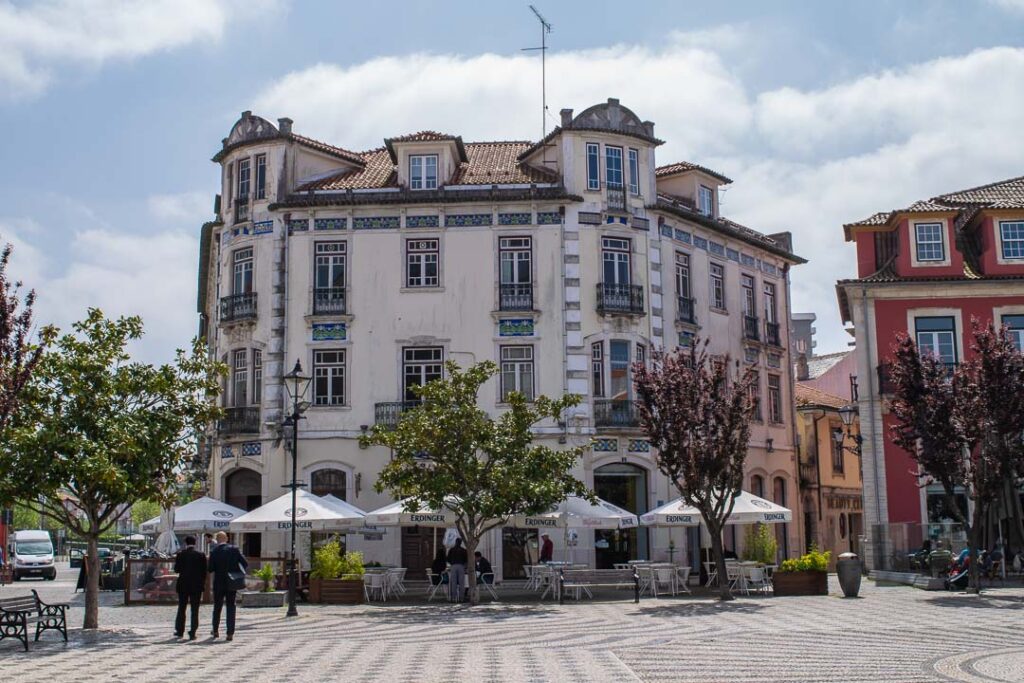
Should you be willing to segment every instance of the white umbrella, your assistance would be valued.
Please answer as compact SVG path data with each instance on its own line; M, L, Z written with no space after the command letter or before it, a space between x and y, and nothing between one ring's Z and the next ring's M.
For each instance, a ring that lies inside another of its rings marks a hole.
M165 555L172 555L177 552L179 545L176 537L173 531L175 517L173 508L167 508L161 513L160 522L160 527L161 531L154 545L156 551Z
M423 504L412 507L413 511L409 511L409 499L404 499L390 504L366 514L365 523L372 526L419 526L437 528L446 528L456 526L457 514L447 506L442 506L438 509L429 509ZM455 499L450 499L454 505Z
M230 521L239 516L244 515L246 511L210 497L205 496L174 509L173 529L177 532L203 532L224 530L228 529ZM144 522L139 529L144 533L152 533L158 530L160 521L159 517Z
M734 503L733 510L725 524L778 523L792 522L791 510L742 490ZM640 516L642 523L649 526L698 526L701 522L700 512L694 507L689 505L681 498L677 498Z
M347 504L343 507L323 499L300 488L297 492L296 520L295 525L297 530L309 531L314 530L322 531L340 530L363 525L364 514L361 510ZM239 516L229 523L229 530L237 532L249 532L287 530L292 528L291 509L291 491L256 509Z
M572 495L547 512L536 515L516 515L509 522L510 526L529 529L538 528L580 528L603 529L624 529L638 526L637 515L599 498L595 505L583 498Z

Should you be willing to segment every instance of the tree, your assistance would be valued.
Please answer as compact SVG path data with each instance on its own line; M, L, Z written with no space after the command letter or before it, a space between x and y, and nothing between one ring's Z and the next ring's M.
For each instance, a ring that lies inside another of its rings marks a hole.
M751 390L755 375L751 370L731 370L729 357L717 358L707 354L708 341L693 340L691 346L668 353L654 352L650 368L639 362L633 365L640 423L657 455L657 466L675 485L684 501L698 510L711 538L712 550L718 571L721 601L733 599L728 582L722 543L722 531L741 489L750 431L749 424L754 408Z
M124 507L142 499L170 503L177 471L195 447L197 434L220 413L214 401L223 367L207 358L202 344L196 339L189 355L179 349L175 363L158 367L130 361L126 345L143 337L142 321L135 316L106 320L100 311L91 308L86 319L74 325L74 333L61 335L51 350L45 352L26 390L26 399L12 424L9 446L0 453L0 500L18 498L29 508L61 524L88 542L88 571L83 628L92 629L98 626L99 560L97 554L99 537L113 526Z
M585 448L579 447L557 450L533 443L533 426L546 419L560 420L565 410L579 403L579 396L569 395L557 400L541 396L531 404L520 394L512 391L505 400L510 408L494 419L476 405L480 387L498 371L495 363L486 360L463 371L452 361L446 363L447 376L416 389L421 405L405 413L393 431L379 425L361 440L364 445L375 444L392 449L394 455L375 484L378 493L388 489L395 498L410 498L410 511L424 506L433 509L449 508L457 515L456 527L465 544L470 560L485 532L504 525L512 515L542 513L573 494L595 500L592 493L570 473ZM479 603L475 572L469 571L471 604Z
M1016 349L1006 333L972 320L972 356L952 370L934 354L921 355L913 341L904 334L898 339L890 371L894 390L890 410L896 421L891 430L893 443L907 451L919 467L919 476L927 483L932 480L942 486L950 513L964 528L969 540L969 592L979 592L980 586L977 557L986 518L1004 489L1024 462L1024 445L1020 439L1024 429L1024 356ZM973 504L973 515L969 518L955 500L958 487Z
M161 514L162 510L162 506L159 502L152 500L140 500L132 503L130 513L133 526L136 530L145 522Z

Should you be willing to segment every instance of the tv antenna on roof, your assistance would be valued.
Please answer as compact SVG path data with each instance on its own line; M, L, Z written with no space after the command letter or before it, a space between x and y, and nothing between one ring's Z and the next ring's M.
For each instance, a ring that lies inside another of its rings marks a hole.
M540 22L541 28L541 47L535 47L523 48L522 51L540 51L542 59L542 132L541 141L546 135L546 118L547 114L546 97L546 35L552 31L552 26L541 14L534 5L529 5L530 9Z

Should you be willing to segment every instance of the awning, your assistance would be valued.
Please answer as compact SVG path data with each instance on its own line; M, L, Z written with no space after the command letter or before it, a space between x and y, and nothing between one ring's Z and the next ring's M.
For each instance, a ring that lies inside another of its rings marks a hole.
M526 529L563 528L620 529L636 527L639 523L636 515L613 504L600 499L594 505L584 498L571 496L551 510L537 515L518 515L509 520L509 526Z
M174 509L173 514L173 531L178 532L209 532L227 530L230 522L238 516L245 514L245 510L229 505L213 498L204 496ZM157 516L139 525L142 533L157 533L160 529L161 517Z
M419 526L435 528L446 528L456 526L457 514L447 506L442 506L438 509L430 509L423 505L410 506L410 499L404 499L390 504L366 514L365 524L371 526L395 526L404 527Z
M296 529L303 531L340 531L362 526L365 515L361 510L338 499L328 501L300 488L296 493ZM288 530L292 528L291 509L293 495L289 492L254 510L240 516L229 523L229 530L236 532L250 532Z
M792 512L786 508L742 490L734 503L733 510L725 524L780 523L792 522ZM698 526L702 522L698 509L689 505L680 497L639 516L641 521L646 526Z

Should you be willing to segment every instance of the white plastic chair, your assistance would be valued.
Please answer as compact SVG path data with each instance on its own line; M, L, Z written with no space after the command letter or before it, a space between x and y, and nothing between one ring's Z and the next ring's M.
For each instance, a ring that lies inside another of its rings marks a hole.
M364 585L364 594L368 602L373 600L373 595L378 594L382 602L386 600L387 586L385 573L365 573L363 577Z
M691 572L691 567L687 566L683 566L681 567L676 567L677 578L676 585L678 592L684 592L687 594L692 594L688 586L689 577Z
M762 594L767 592L771 584L769 579L765 570L759 567L752 567L747 569L747 573L744 583L744 590L746 594L750 593L751 588Z
M731 560L726 560L727 580L728 580L730 589L735 589L742 583L743 579L742 569L737 561Z
M669 593L674 596L677 592L676 587L676 581L674 575L674 568L658 566L651 569L652 577L652 583L654 587L654 592L656 597L659 586L664 586Z
M526 577L525 590L537 590L539 587L538 574L536 571L536 565L523 565L524 573Z
M478 592L481 587L496 601L499 599L497 594L494 589L494 575L492 571L491 573L483 574L478 575L477 580ZM491 583L486 582L483 580L485 576L490 577Z
M406 568L391 568L386 573L386 578L387 590L389 594L403 594L407 591L404 585L404 577L406 572Z
M447 571L435 575L431 570L427 570L428 586L427 585L428 598L428 602L433 600L434 597L438 590L443 588L447 591L447 583L444 578L449 575ZM432 578L436 576L441 578L436 585L433 582Z

